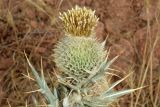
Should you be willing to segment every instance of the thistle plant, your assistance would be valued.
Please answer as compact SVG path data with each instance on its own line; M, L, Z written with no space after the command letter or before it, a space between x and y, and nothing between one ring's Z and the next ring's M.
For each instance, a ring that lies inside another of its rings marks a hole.
M28 62L39 85L42 92L48 100L47 100L51 107L61 106L64 107L108 107L110 103L111 103L121 96L132 92L137 89L131 89L119 91L114 91L114 87L124 80L124 78L110 85L102 92L98 91L94 94L94 87L95 85L99 86L101 81L105 78L105 74L110 72L108 70L111 64L116 60L118 56L112 59L113 60L108 60L109 53L105 49L105 40L103 43L99 43L96 39L94 35L94 28L98 20L94 13L91 9L83 8L76 6L76 7L66 12L60 14L60 18L63 23L65 34L63 38L55 45L53 57L57 67L62 72L60 75L56 75L59 83L59 88L57 88L58 93L52 93L46 84L44 78L38 78L39 76L28 60ZM61 101L58 105L57 101Z

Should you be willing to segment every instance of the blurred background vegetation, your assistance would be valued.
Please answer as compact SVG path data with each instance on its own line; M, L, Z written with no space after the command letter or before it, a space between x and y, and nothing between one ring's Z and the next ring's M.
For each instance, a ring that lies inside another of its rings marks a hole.
M31 101L28 100L32 97L32 93L24 93L32 90L39 89L34 80L31 82L27 77L29 74L28 66L24 55L24 51L28 54L31 61L37 69L41 70L41 57L43 61L43 66L45 73L46 80L49 86L52 87L57 85L54 72L56 72L55 65L51 59L52 50L54 46L63 34L61 24L58 17L60 12L70 9L76 5L88 7L96 11L96 15L100 18L96 28L96 35L100 41L108 37L106 47L111 49L110 58L120 55L119 59L113 64L112 68L117 69L113 72L121 77L123 77L132 72L132 75L116 88L118 90L124 88L135 88L143 86L147 86L142 89L124 97L118 101L115 107L160 107L160 33L160 0L89 0L0 0L0 103L1 107L11 107L24 106ZM37 93L37 98L42 99L41 95Z

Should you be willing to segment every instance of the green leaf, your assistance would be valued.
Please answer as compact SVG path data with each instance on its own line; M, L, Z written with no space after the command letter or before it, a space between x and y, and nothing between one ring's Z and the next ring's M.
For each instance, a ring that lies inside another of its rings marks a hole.
M48 106L51 107L58 107L58 100L56 96L54 95L53 94L47 85L45 79L44 81L44 77L43 75L41 79L39 75L37 72L30 62L26 55L27 54L25 54L27 61L32 71L33 75L34 75L37 82L40 87L40 90L42 91L40 91L46 98L49 104ZM56 92L55 90L54 92Z
M105 94L106 95L102 98L105 99L114 99L121 96L134 92L134 91L138 89L127 89L125 90L120 91L116 92L113 92Z
M129 74L125 77L120 80L119 80L111 85L102 95L102 96L111 91L112 91L112 89L124 80L131 75L131 73Z

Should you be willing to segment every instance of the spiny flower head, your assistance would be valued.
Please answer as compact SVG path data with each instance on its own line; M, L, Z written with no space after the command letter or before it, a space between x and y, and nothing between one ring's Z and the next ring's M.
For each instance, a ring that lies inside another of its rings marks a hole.
M104 46L100 43L99 43L94 39L91 38L66 36L65 38L61 39L54 50L54 56L57 67L61 69L64 73L68 75L68 77L72 77L74 82L75 80L77 84L78 83L88 77L89 75L88 71L93 71L102 61L105 55Z
M95 14L95 11L93 11L90 9L88 9L85 7L82 8L78 6L75 6L77 7L71 9L66 12L65 12L61 14L60 12L60 19L62 20L65 32L66 33L72 36L83 36L87 37L93 34L94 32L93 33L94 27L95 27L98 20L98 19Z

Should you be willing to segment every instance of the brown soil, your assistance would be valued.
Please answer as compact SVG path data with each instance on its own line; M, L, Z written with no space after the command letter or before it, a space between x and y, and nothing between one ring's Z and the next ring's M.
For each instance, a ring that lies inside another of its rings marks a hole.
M16 72L20 73L17 78L23 73L27 75L27 71L28 67L24 53L25 52L34 66L38 69L40 69L40 62L42 57L43 63L43 69L50 75L54 75L54 69L55 65L51 58L52 50L57 42L63 34L62 29L60 22L58 18L59 12L62 12L75 6L76 4L80 6L85 6L97 11L96 14L99 18L99 22L96 28L96 33L97 37L103 40L108 36L106 47L111 49L110 57L113 57L117 55L120 55L119 59L114 63L113 68L118 70L117 74L123 77L127 75L128 73L133 72L130 78L125 81L120 88L125 87L132 88L136 88L141 86L137 83L143 83L142 77L145 77L143 86L147 86L147 87L131 95L124 97L124 99L120 100L118 104L121 107L130 107L132 104L136 107L156 107L160 106L160 43L159 36L160 26L159 22L160 8L160 0L42 0L45 3L40 2L41 0L1 0L0 3L0 76L1 74L0 81L0 99L1 107L5 107L7 105L6 98L13 98L11 93L19 83L13 85L12 74ZM12 101L9 101L12 107L16 107ZM8 88L6 92L6 84L12 84L12 85L8 86L9 90ZM138 93L140 93L139 100L138 97ZM26 88L25 92L28 91ZM136 98L138 100L136 103Z

